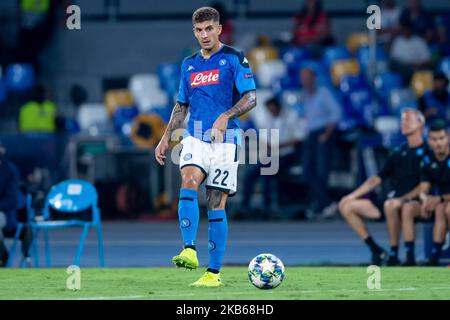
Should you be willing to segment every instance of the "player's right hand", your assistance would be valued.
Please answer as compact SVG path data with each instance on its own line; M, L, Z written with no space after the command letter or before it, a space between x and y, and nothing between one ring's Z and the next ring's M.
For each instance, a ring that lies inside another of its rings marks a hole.
M168 143L167 139L163 137L160 141L158 145L155 150L155 157L157 161L160 165L164 165L165 164L164 159L166 158L165 154L167 149L168 149Z

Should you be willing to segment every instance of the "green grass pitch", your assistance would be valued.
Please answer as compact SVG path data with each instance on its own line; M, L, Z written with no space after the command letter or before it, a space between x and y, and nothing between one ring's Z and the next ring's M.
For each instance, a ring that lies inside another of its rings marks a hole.
M222 271L222 280L225 286L218 288L192 288L187 285L202 276L204 269L191 271L173 268L153 268L97 269L89 268L81 269L81 289L76 291L66 289L67 274L65 269L0 269L0 299L153 299L165 300L170 299L222 299L262 299L394 299L450 299L450 268L427 268L423 267L409 268L404 267L381 268L381 289L369 290L367 286L367 269L362 267L288 267L286 269L285 280L278 288L270 290L261 290L252 286L247 277L246 267L224 267Z

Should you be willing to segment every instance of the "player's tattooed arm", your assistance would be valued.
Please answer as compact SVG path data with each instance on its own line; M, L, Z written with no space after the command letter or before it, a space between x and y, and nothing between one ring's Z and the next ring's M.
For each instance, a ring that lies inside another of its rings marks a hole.
M241 99L231 108L224 113L231 119L236 118L248 112L256 106L256 90L251 90L253 91L249 91L243 95Z
M233 107L226 111L221 114L215 122L212 128L211 139L214 142L222 142L224 138L224 134L227 128L229 119L233 119L238 117L246 113L252 109L256 106L256 90L246 92L242 97Z
M170 139L175 129L181 128L182 125L185 119L187 114L188 106L186 105L181 105L177 102L174 107L168 124L164 133L164 134L155 150L155 157L157 161L160 165L164 165L165 161L163 160L166 158L165 153L168 148Z
M188 109L188 105L182 105L177 102L174 107L172 111L170 119L164 134L164 138L165 138L170 141L170 138L174 130L181 128L184 121L186 117Z

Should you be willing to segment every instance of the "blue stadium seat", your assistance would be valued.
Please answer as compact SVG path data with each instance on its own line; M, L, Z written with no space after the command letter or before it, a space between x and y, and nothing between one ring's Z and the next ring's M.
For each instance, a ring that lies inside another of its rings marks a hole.
M298 71L302 62L310 58L310 54L308 50L306 48L300 47L292 47L287 50L282 56L282 60L287 64L288 70L294 69Z
M179 87L180 75L180 63L160 63L157 68L157 73L160 81L160 85L162 89L166 91L169 95L169 96L174 94L178 92Z
M439 70L440 70L445 73L447 77L450 81L450 57L447 57L442 59L439 65ZM450 90L450 86L449 84L449 88Z
M368 85L365 79L360 75L347 75L342 77L339 86L340 91L345 95L349 95L351 93L355 91L364 89L368 89Z
M275 96L280 96L285 90L298 89L300 86L299 79L298 75L297 77L292 77L288 75L287 76L279 78L272 83L272 90Z
M370 49L368 46L364 46L360 48L359 48L356 55L357 59L361 66L367 66L369 62L370 58ZM376 59L377 61L382 60L387 60L387 56L383 48L379 46L376 49Z
M372 103L373 99L372 95L370 91L366 89L362 89L349 93L348 99L352 112L353 118L360 124L367 125L371 125L376 112L374 108Z
M376 76L374 81L375 89L377 93L380 97L385 97L386 99L389 95L391 90L394 89L398 89L402 87L402 80L400 75L396 73L388 72L384 73L383 73Z
M329 67L336 61L339 60L343 60L350 59L351 55L347 48L343 46L331 46L326 48L324 53L323 56L323 61L326 66Z
M139 113L139 109L135 106L131 107L121 107L117 108L113 115L113 120L114 126L116 133L126 136L129 136L131 133L131 126L134 119Z
M100 210L97 205L98 197L97 191L93 185L83 180L66 180L52 187L48 193L45 202L43 212L43 220L38 220L31 223L33 234L33 242L31 247L35 249L40 229L44 230L44 236L46 256L46 266L51 267L50 247L48 235L48 230L58 228L82 227L83 229L74 261L74 265L79 266L82 253L89 228L97 228L99 264L102 268L104 265L102 229ZM35 254L35 265L39 268L39 255Z
M35 84L35 72L34 67L30 64L22 64L16 63L18 64L12 64L7 66L5 75L6 85L9 90L15 92L24 92L32 88Z
M7 89L5 81L2 79L0 79L0 104L2 103L6 100L7 96Z

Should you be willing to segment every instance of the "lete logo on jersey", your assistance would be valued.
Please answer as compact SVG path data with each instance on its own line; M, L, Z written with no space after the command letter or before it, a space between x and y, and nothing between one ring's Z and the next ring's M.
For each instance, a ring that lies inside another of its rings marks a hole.
M190 77L190 81L191 87L203 86L205 85L218 84L219 82L219 69L214 69L216 70L211 70L200 72L192 73Z

